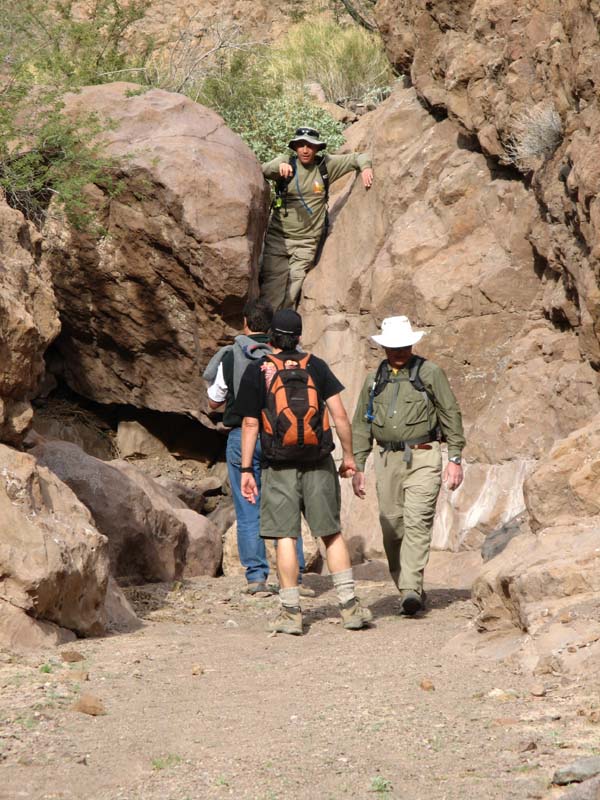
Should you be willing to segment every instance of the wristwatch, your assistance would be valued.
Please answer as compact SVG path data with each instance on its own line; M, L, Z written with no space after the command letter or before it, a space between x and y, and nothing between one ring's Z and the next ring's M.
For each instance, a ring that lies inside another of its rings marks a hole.
M460 465L461 465L462 461L461 456L450 456L448 460L453 463Z

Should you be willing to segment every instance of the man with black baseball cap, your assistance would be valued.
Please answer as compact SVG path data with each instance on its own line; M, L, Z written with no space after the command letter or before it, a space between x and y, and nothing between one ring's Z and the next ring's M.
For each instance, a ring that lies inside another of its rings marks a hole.
M361 172L364 188L369 189L374 181L370 157L366 154L320 155L327 146L316 129L307 126L298 128L288 144L294 155L282 155L262 165L265 178L276 181L276 194L265 242L261 274L261 296L267 299L275 310L297 305L305 275L318 259L328 228L327 204L330 184L351 171Z
M269 626L271 631L298 635L302 633L296 542L301 530L301 515L304 515L313 535L324 541L328 566L337 593L344 627L353 630L365 627L372 618L371 611L362 607L355 595L353 574L348 549L340 531L340 489L338 475L331 454L334 447L329 418L331 414L343 452L339 475L350 478L356 470L353 456L350 423L340 396L343 387L322 358L297 350L303 325L301 318L292 308L274 313L271 329L272 352L259 361L249 365L244 373L235 402L235 410L242 418L242 494L250 504L256 503L258 494L252 461L257 438L260 432L263 459L260 536L277 540L277 564L280 586L281 612Z

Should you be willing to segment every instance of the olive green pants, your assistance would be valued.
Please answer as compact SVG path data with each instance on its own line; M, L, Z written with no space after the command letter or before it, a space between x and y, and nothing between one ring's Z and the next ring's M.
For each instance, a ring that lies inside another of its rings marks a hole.
M382 453L376 444L376 477L380 519L383 535L383 541L391 575L400 592L411 590L421 593L423 584L423 573L428 560L437 498L440 490L442 461L439 443L434 442L431 450L412 450L412 459L410 464L405 463L403 451Z
M286 239L267 233L262 259L260 296L269 301L274 310L285 308L295 308L299 301L300 294L305 277L313 264L319 239Z

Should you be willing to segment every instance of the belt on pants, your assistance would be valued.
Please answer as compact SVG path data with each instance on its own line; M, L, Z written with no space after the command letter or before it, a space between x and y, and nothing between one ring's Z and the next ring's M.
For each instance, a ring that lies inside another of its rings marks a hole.
M392 442L380 441L376 442L381 449L380 451L382 455L387 452L393 452L404 451L404 456L403 460L409 465L412 460L412 455L411 451L414 449L432 450L431 438L428 436L420 439Z

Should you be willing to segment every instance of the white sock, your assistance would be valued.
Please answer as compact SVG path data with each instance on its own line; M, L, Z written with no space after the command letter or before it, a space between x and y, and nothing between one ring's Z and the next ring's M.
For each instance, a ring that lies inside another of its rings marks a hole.
M344 605L355 598L355 582L353 578L353 572L352 568L350 568L336 573L332 573L333 584L340 604Z
M287 588L280 588L279 593L280 600L283 607L292 608L298 608L300 604L299 586Z

